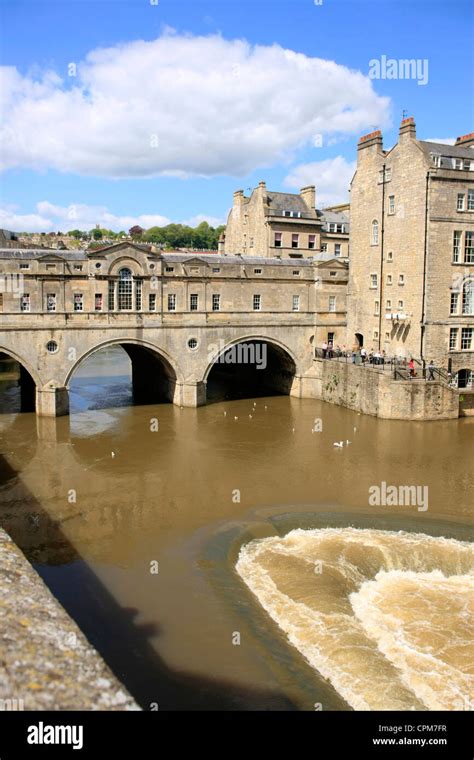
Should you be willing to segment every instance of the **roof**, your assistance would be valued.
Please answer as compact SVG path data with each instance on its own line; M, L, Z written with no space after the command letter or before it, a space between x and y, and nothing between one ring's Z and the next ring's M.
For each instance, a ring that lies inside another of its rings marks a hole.
M442 156L458 158L474 159L474 148L460 145L459 146L453 145L447 145L442 143L438 143L418 140L418 144L428 157L432 153L442 154Z
M301 212L302 217L314 218L314 212L312 213L301 196L298 194L275 192L268 192L266 198L271 214L283 216L283 211Z
M318 215L321 220L325 225L331 223L344 224L347 228L346 230L348 233L350 221L350 214L346 212L339 212L328 210L323 209L318 211Z
M0 258L5 259L35 260L44 257L53 256L58 259L65 261L75 261L79 260L84 261L88 259L85 251L81 250L69 251L71 250L51 249L43 248L35 249L1 248L0 249Z
M175 254L167 253L163 253L161 257L165 263L186 263L202 261L202 263L214 266L217 264L249 265L262 266L312 266L314 260L301 258L296 259L286 258L285 259L261 257L252 257L236 255L200 254L195 252L189 254L179 253Z

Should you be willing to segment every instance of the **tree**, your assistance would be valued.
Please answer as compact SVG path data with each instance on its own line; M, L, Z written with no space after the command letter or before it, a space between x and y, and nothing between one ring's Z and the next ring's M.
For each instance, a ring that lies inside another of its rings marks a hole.
M97 228L95 228L95 229L91 231L92 236L94 240L101 240L103 236L102 230Z
M129 229L129 234L133 237L141 237L145 231L145 230L138 225L135 225Z

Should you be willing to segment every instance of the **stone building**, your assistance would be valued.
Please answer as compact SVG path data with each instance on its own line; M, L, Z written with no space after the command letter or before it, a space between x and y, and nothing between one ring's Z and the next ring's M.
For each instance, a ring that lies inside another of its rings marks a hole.
M325 253L336 258L340 258L347 261L349 257L350 207L349 203L332 207L328 207L321 211L317 212L323 224L321 235L321 252Z
M266 184L263 180L248 198L240 189L234 193L233 206L229 214L223 240L220 241L220 248L227 254L238 254L265 257L303 258L326 252L336 258L347 259L349 252L349 222L348 205L321 211L316 209L316 191L314 186L303 187L298 194L267 191Z
M460 386L472 383L474 366L474 133L458 138L454 146L417 140L414 118L406 118L401 123L398 143L389 150L384 150L380 130L359 139L357 169L351 184L351 247L348 295L348 342L363 345L368 349L386 350L387 355L411 357L451 368L458 376Z

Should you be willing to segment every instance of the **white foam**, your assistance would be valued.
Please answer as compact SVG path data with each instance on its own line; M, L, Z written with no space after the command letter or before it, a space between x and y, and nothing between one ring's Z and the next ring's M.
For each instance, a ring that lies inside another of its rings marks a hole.
M355 709L458 709L469 703L472 679L466 668L468 643L463 639L467 623L469 593L472 589L473 548L467 543L420 534L341 528L316 530L294 530L283 538L271 538L252 541L241 549L236 568L259 602L310 664L332 683L342 697ZM401 633L400 622L402 601L406 605ZM417 613L422 606L423 618Z

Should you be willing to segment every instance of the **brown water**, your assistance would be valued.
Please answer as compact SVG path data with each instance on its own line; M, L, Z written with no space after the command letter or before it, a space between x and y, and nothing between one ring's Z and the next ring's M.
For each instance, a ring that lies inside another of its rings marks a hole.
M199 409L183 409L170 405L132 407L127 365L114 351L89 358L74 379L71 418L38 421L33 414L1 414L0 521L33 561L39 572L144 707L205 709L344 709L381 706L373 695L383 687L389 704L402 709L452 707L456 698L470 705L467 650L444 645L453 634L464 640L468 567L457 562L471 537L473 419L425 423L381 421L316 401L274 397L219 402ZM420 511L418 506L370 506L369 488L380 483L428 486L428 510ZM265 568L281 596L276 609L259 587L264 565L252 566L253 586L241 563L259 545L248 542L273 537L281 554ZM366 566L352 559L359 576L335 580L313 572L320 545L340 574L340 558L353 542L350 526L363 538L357 550L370 559ZM429 684L420 673L419 660L428 653L437 663ZM294 558L279 538L301 528ZM340 632L330 618L339 611L317 607L324 595L325 603L343 606ZM452 693L442 696L440 682L455 671L460 674ZM297 617L290 611L302 602L300 638L290 629ZM314 631L321 624L330 645L324 649ZM324 528L340 532L332 547ZM408 646L415 648L415 663L405 657ZM312 585L308 585L307 564L312 562ZM322 420L322 432L314 432L315 420ZM352 442L339 449L332 444L340 440ZM391 612L402 607L396 625ZM387 564L387 552L399 560ZM414 553L421 558L418 565L411 564ZM352 671L352 691L345 688ZM235 568L243 544L239 572Z

